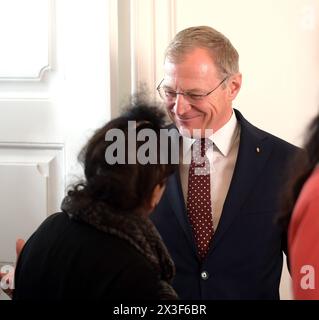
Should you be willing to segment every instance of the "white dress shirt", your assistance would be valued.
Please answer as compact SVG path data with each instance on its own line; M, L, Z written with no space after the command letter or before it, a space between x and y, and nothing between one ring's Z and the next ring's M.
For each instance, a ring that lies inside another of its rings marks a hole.
M214 230L216 230L220 219L226 197L229 189L235 166L238 153L240 138L240 126L233 111L231 118L226 124L215 133L208 138L213 141L213 148L208 149L207 154L210 164L210 176L212 209ZM181 163L180 168L181 183L185 202L187 208L188 177L189 171L189 166L191 155L191 147L195 139L183 137L183 149L184 159L188 159L187 163Z

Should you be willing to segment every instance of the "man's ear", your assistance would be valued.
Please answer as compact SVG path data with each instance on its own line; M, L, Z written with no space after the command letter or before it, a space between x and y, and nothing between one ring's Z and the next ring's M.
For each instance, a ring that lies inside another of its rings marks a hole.
M228 81L229 97L231 101L235 99L239 92L241 87L242 81L242 74L240 73L236 73L230 77Z

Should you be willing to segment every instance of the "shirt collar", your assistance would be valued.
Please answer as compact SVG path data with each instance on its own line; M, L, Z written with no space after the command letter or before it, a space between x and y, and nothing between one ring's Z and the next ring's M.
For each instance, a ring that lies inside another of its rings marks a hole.
M238 124L234 111L233 110L230 120L221 128L215 133L209 137L208 138L213 141L214 145L218 148L222 155L226 157L229 153L232 146ZM183 137L183 149L184 155L187 154L190 150L192 145L195 141L196 139L191 138L187 137Z
M233 110L230 120L221 128L215 133L213 135L213 141L215 145L219 150L225 157L228 156L228 155L233 144L234 139L236 135L235 135L238 124L237 121L234 111Z

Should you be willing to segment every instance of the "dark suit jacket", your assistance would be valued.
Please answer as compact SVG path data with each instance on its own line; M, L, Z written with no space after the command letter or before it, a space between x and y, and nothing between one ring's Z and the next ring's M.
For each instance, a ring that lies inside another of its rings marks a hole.
M229 190L226 198L218 227L214 235L208 255L202 264L198 260L194 239L187 215L179 176L178 172L169 179L165 193L155 211L152 215L152 219L161 235L176 265L176 275L173 285L181 299L279 299L279 285L281 276L283 256L282 252L286 247L286 234L273 222L279 211L279 199L284 180L284 171L298 149L292 145L251 125L236 109L236 116L241 127L240 143L237 160Z

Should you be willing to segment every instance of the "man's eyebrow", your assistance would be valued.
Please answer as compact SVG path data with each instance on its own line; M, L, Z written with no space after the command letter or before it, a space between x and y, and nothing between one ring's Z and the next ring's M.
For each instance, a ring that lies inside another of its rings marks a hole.
M194 89L187 90L184 92L190 93L194 93L194 94L198 93L202 93L205 91L201 88L192 88Z
M182 90L177 92L193 93L195 94L196 93L202 93L205 91L201 88L194 88L187 90ZM172 86L167 85L163 85L163 88L168 89L173 91L177 91L171 87Z
M163 88L173 90L174 92L174 90L171 86L163 84Z

